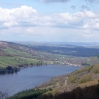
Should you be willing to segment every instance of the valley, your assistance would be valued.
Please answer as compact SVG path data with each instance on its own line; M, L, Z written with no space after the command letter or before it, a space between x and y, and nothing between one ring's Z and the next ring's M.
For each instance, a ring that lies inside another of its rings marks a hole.
M56 95L66 92L71 92L71 94L73 90L79 87L80 89L85 88L91 86L97 85L98 84L99 72L98 68L99 66L98 61L99 63L99 49L98 47L90 46L90 47L74 45L70 44L66 44L54 43L54 44L49 43L45 44L41 43L19 43L10 42L0 41L0 74L10 74L17 73L14 75L18 75L17 72L22 73L19 71L23 68L29 67L26 69L39 66L43 68L45 66L49 67L49 65L54 65L59 66L59 65L67 68L73 66L73 67L82 68L71 73L67 73L57 77L50 78L50 80L49 82L45 82L39 83L43 85L39 85L33 88L37 91L38 94L38 88L40 90L42 94L47 93L46 96L49 99L49 94L53 97ZM32 94L31 91L35 92L34 90L30 90L31 96L28 92L29 91L24 91L20 90L23 92L19 92L19 97L17 97L17 93L15 96L7 99L21 99L21 94L23 98L22 99L25 97L27 97L26 99L28 99L28 96L31 97ZM28 94L27 96L22 95L23 93ZM43 92L45 93L42 93L43 90L47 89ZM49 77L48 76L47 80L44 81L47 81ZM34 82L29 81L32 83ZM31 88L33 87L28 87Z

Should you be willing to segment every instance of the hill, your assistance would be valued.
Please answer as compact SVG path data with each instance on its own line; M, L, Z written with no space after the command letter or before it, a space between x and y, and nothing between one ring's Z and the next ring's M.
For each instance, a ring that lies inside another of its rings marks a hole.
M98 84L99 76L99 64L95 64L97 65L88 66L84 67L69 74L64 75L57 77L52 78L49 82L44 83L40 86L38 87L41 88L52 88L57 89L61 92L68 91L70 91L77 87L78 87L82 88L94 85L97 85Z
M36 63L40 60L39 59L37 60L36 58L36 61L34 57L37 57L37 55L36 51L34 51L25 46L18 44L17 44L10 42L0 42L0 67L15 66L27 65L34 64L38 64Z

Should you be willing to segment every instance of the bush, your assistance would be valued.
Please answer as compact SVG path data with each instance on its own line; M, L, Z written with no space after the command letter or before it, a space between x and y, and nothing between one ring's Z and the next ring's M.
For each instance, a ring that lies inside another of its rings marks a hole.
M84 83L92 80L92 76L93 75L89 74L87 75L86 75L83 77L79 79L79 83Z
M74 83L79 79L78 76L74 75L71 75L68 79L68 83L72 83L70 84Z
M72 74L74 75L84 72L90 72L94 66L86 66L82 68L73 72Z
M92 70L92 72L96 74L99 73L99 64L98 64L94 66Z

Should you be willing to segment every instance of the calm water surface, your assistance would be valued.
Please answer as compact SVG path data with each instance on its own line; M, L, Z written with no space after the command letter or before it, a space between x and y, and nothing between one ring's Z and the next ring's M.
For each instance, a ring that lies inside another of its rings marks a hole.
M39 85L45 82L50 80L52 77L61 75L69 73L82 67L76 66L77 67L73 66L69 66L53 65L49 65L47 66L38 66L37 68L37 66L25 68L20 70L16 75L15 73L13 74L0 75L0 91L7 92L8 92L9 95L12 95L20 91L27 89L34 88L34 87Z

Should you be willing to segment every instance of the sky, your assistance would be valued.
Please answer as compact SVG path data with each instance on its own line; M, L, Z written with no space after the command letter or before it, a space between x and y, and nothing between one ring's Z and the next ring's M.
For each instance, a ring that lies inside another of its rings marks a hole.
M24 41L43 42L99 42L99 0L0 0L0 40L3 41Z

